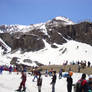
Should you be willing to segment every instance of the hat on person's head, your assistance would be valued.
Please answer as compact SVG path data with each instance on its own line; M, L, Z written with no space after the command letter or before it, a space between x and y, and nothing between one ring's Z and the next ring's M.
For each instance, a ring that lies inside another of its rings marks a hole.
M56 73L56 71L52 71L54 72L55 75Z
M86 74L84 72L82 75L82 79L85 79L86 78Z
M70 70L69 75L72 76L73 74L72 70L71 72Z
M92 77L92 75L89 75L90 80Z

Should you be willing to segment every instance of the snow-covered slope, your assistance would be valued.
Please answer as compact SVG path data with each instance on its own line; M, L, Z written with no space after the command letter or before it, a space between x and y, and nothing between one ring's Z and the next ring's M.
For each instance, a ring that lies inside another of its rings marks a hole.
M20 79L21 75L20 74L18 75L15 73L10 74L7 72L3 72L2 76L1 74L0 77L0 92L14 92L17 88L18 90L19 85L21 81L21 77ZM33 76L31 76L27 74L26 88L26 92L37 92L38 90L36 79L35 82L32 82ZM58 79L58 75L57 73L57 78L55 88L56 92L67 92L67 85L66 78ZM52 85L50 85L51 79L52 81L51 77L46 77L43 75L42 77L43 81L41 90L43 91L41 92L51 92L52 90ZM75 83L81 78L81 74L75 73L74 73L72 77L73 79L73 83ZM73 92L74 92L73 88L72 91Z
M16 52L16 55L19 56L20 60L23 61L20 59L23 59L23 57L26 58L28 58L34 61L38 61L44 64L47 64L48 65L50 61L51 63L52 64L63 64L64 62L64 61L68 60L70 62L75 61L75 62L79 60L79 61L83 60L92 61L92 55L91 57L92 53L92 47L86 44L81 43L73 41L69 41L66 43L62 45L58 45L57 44L58 48L51 48L51 46L45 41L44 40L45 44L45 48L39 51L35 52L29 52L29 53L27 52L21 55L20 54Z
M91 46L87 44L78 42L72 40L70 41L66 41L68 42L62 45L55 44L53 45L57 45L58 48L52 48L50 44L48 44L44 39L45 47L45 48L41 50L33 52L26 52L21 54L21 52L19 49L17 52L13 53L14 54L9 53L5 55L0 55L1 59L0 57L0 61L5 62L3 63L7 62L9 64L11 60L13 57L17 57L20 62L18 63L21 63L29 65L35 66L35 63L30 64L28 63L24 63L23 60L25 59L29 59L33 61L37 61L43 64L44 64L48 65L50 61L51 64L57 64L55 65L63 64L67 59L69 62L69 63L74 61L74 62L83 60L84 62L84 60L89 61L92 63L92 46Z
M12 51L11 50L11 49L0 37L0 46L1 44L3 48L4 47L7 51L8 52Z

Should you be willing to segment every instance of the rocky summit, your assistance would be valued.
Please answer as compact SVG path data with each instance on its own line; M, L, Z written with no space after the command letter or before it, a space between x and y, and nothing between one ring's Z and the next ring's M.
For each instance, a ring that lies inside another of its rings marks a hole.
M15 50L21 48L22 51L36 51L44 48L45 45L44 44L43 39L45 39L53 48L57 46L52 45L54 44L53 43L61 44L66 43L66 39L71 40L71 39L74 40L85 43L92 45L92 23L90 22L85 21L85 22L78 23L74 23L70 20L68 18L62 17L57 17L45 23L36 24L32 24L28 26L20 25L1 25L0 28L0 37L7 45L11 47L12 50Z

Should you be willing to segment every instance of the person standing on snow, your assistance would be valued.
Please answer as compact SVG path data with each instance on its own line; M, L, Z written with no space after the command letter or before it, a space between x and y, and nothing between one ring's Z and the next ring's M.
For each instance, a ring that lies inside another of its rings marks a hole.
M72 76L72 72L69 72L69 76L67 78L67 92L72 92L72 86L73 80L71 76Z
M23 87L23 90L22 91L24 91L26 90L25 84L26 82L26 73L22 71L21 74L22 74L21 78L22 80L20 84L19 89L15 91L21 91L22 87Z
M88 67L90 67L91 63L92 62L88 61Z
M79 73L81 68L80 65L78 65L78 71Z
M89 78L87 82L88 84L88 92L92 92L92 75L89 75Z
M4 69L4 66L0 66L0 73L1 75Z
M59 79L63 78L62 77L62 69L60 69L59 74Z
M88 84L86 79L86 75L87 74L83 73L81 79L79 80L78 81L75 86L75 92L89 92L87 91L88 89Z
M38 92L41 92L42 81L41 74L41 72L38 76L37 80Z
M52 77L52 82L49 84L52 84L52 92L55 92L55 85L57 76L56 75L56 71L52 71L54 72L54 75Z
M45 77L48 77L48 70L46 69L45 73Z
M9 68L9 73L11 74L13 70L13 67L11 65Z

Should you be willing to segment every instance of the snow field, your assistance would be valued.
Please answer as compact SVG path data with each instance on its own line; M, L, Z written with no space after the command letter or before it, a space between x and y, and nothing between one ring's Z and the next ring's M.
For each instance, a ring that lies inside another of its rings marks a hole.
M18 89L19 85L21 81L21 75L16 73L9 74L9 72L5 72L5 70L1 76L0 74L0 92L14 92L14 90ZM33 81L32 83L33 76L32 76L28 74L27 75L27 79L26 83L27 91L25 92L38 92L36 78L34 83ZM58 77L58 73L57 75L57 79L55 87L56 92L67 92L67 87L66 89L67 85L66 78L59 79ZM43 81L42 84L42 92L51 92L52 90L52 85L50 85L51 79L53 77L45 77L43 74L42 76ZM72 77L73 79L73 83L75 83L81 78L81 74L77 73L74 73ZM73 89L72 92L74 92Z

